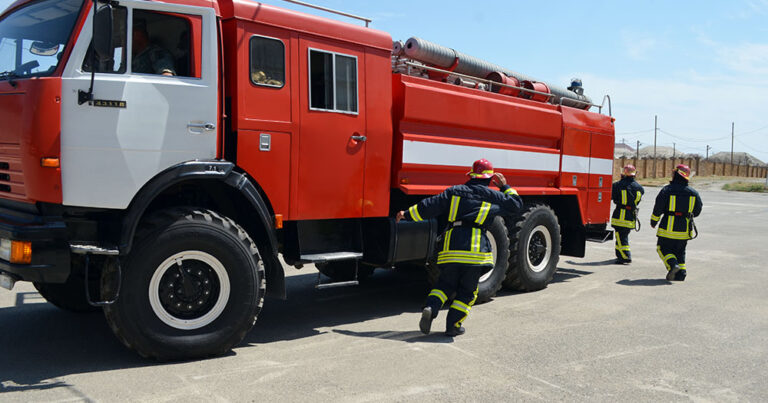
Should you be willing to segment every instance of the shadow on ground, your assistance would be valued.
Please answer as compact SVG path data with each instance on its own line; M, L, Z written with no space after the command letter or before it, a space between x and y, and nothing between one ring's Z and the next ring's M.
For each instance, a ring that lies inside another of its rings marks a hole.
M388 340L397 340L412 343L416 342L425 343L440 343L444 344L453 342L453 337L448 337L442 331L432 332L427 336L419 331L379 331L357 332L348 330L334 329L333 332L343 335L366 338L372 338Z
M61 310L48 303L42 303L42 297L36 292L17 293L16 306L0 308L0 393L73 387L57 378L68 375L165 364L143 359L122 345L113 334L102 313L76 314ZM316 329L364 321L419 310L427 289L425 278L422 273L379 270L366 282L359 286L318 290L314 288L317 278L315 273L295 275L285 278L289 300L267 299L255 327L245 338L243 344L254 344L307 337L320 333Z
M577 262L569 260L565 262L567 263L576 266L600 266L615 265L620 266L615 263L617 259L613 258L608 260L593 262Z
M73 387L57 378L68 375L165 364L143 359L120 343L113 334L101 313L77 314L61 310L47 303L40 303L41 297L35 291L17 294L16 306L0 308L0 358L0 393ZM253 329L241 344L258 344L309 337L328 331L355 337L381 338L411 342L451 343L452 339L438 332L426 336L417 331L396 331L358 332L328 328L411 312L418 313L429 288L423 271L405 270L377 270L369 280L357 286L316 290L317 274L313 272L286 277L288 300L268 299ZM592 272L569 269L558 269L552 283L566 282L587 275ZM501 291L496 298L517 294L517 292Z
M626 279L622 279L624 280L617 281L616 284L628 286L656 286L669 285L673 283L665 279L638 279L634 280Z

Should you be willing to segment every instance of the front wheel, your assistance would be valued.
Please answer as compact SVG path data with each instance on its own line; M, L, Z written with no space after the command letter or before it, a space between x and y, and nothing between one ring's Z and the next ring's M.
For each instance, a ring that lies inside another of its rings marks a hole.
M137 236L136 244L128 258L122 274L122 290L118 301L104 308L107 320L115 333L125 345L136 350L141 356L165 360L200 358L224 353L241 341L254 324L261 307L265 291L264 268L255 244L245 231L231 220L212 211L176 208L156 213L144 222Z
M524 212L521 219L512 228L510 232L510 264L504 284L505 287L515 290L524 291L535 291L545 288L553 278L559 260L560 246L560 228L554 211L546 205L532 205Z

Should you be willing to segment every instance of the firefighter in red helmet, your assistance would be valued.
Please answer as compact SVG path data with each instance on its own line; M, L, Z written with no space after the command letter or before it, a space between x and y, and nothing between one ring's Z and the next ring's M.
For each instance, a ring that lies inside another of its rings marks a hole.
M635 181L636 171L635 165L627 164L622 171L622 176L620 180L612 184L612 199L616 206L613 212L611 220L611 224L615 231L615 251L617 264L627 264L631 263L631 256L629 242L629 235L632 229L636 229L638 224L637 217L638 206L644 193L643 187Z
M667 270L666 279L670 281L684 281L687 275L685 260L687 241L694 238L693 233L695 229L693 218L700 215L703 204L698 192L688 185L691 174L691 170L687 165L679 164L673 171L673 179L658 193L651 218L651 227L659 226L657 233L657 251Z
M419 325L422 332L429 335L432 322L439 310L455 292L446 320L446 336L462 335L466 331L462 325L477 297L479 279L483 270L493 266L494 262L490 243L485 233L486 226L492 223L495 216L518 213L522 206L522 202L516 191L509 186L501 173L494 173L492 164L483 158L474 162L471 171L466 174L471 178L464 184L451 187L440 194L422 200L408 209L397 213L397 221L403 219L419 221L443 215L447 217L448 226L443 235L443 240L437 259L440 275L438 281L428 295L423 308ZM499 187L501 192L488 188L492 181Z

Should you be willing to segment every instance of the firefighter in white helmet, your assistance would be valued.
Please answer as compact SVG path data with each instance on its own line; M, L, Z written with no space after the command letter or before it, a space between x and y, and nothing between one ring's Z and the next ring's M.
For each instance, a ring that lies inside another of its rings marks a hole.
M638 206L644 193L644 188L635 180L636 172L635 165L629 164L622 169L622 176L620 180L612 184L612 199L616 206L613 212L611 220L611 224L615 231L615 251L617 264L627 264L632 263L629 242L629 234L634 229L639 229L639 223L637 219Z
M471 179L464 184L450 187L442 193L422 200L408 209L397 213L397 220L405 219L419 221L447 214L448 227L444 234L437 261L440 272L440 277L426 299L419 325L422 332L429 335L432 322L440 309L455 291L455 296L449 310L446 321L446 334L451 337L463 334L465 330L462 325L477 297L479 279L484 270L494 265L490 242L486 235L486 226L493 222L495 215L518 213L522 206L522 202L516 191L510 187L501 173L495 173L490 162L483 159L474 162L471 172L466 173ZM497 191L489 188L492 180L502 191Z

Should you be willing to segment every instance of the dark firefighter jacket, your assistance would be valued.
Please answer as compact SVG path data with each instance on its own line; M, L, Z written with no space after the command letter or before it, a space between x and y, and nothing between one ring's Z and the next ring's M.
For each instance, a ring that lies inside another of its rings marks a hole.
M627 176L612 184L612 199L616 206L612 214L611 225L615 227L621 227L634 229L637 212L637 207L640 202L641 198L644 193L643 187L631 176Z
M516 191L507 185L501 188L502 192L491 189L487 186L488 180L472 179L462 185L457 185L447 189L442 193L425 199L407 209L406 218L416 222L446 214L449 227L439 248L437 263L442 264L454 263L480 265L494 265L493 258L489 241L485 233L486 227L491 224L497 215L516 213L522 208L522 202Z
M697 191L690 187L684 179L675 176L673 180L660 191L656 199L651 219L651 224L658 224L657 236L660 237L678 240L687 240L692 239L691 232L691 223L692 217L696 217L700 214L703 205L700 197Z

